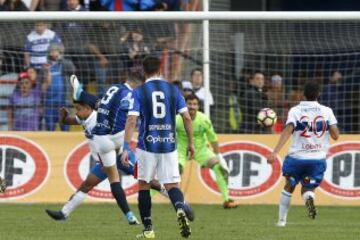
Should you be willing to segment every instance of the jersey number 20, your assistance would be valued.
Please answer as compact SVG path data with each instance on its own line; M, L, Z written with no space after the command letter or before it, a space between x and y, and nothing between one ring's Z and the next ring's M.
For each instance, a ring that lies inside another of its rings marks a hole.
M155 91L153 92L152 93L152 98L153 114L154 118L164 118L166 114L166 110L164 100L165 100L165 96L163 92L161 91Z

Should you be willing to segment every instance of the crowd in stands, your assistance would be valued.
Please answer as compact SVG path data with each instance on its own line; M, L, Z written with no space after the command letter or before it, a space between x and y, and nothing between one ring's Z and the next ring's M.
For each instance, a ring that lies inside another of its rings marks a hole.
M158 10L175 11L188 10L189 8L187 0L140 0L136 1L132 0L0 0L0 11L151 11Z
M7 73L17 72L16 84L5 82L16 87L2 87L0 94L0 125L3 118L1 111L6 110L8 130L42 130L53 131L57 129L68 131L68 127L57 125L59 118L58 108L72 106L68 77L75 72L86 88L94 87L93 92L101 97L111 84L124 82L128 76L142 76L141 60L148 54L157 54L162 61L161 67L165 77L179 86L185 96L194 92L201 101L200 110L204 110L205 91L203 73L200 64L196 63L183 79L182 60L186 52L188 41L189 25L169 22L156 22L129 24L114 22L39 22L30 22L24 27L26 34L23 40L4 38L0 28L0 72ZM360 131L360 107L359 80L354 78L350 83L344 72L335 69L328 78L320 71L311 78L300 72L299 76L288 81L282 72L264 72L244 68L240 79L228 81L222 86L213 85L207 98L217 131L233 133L280 133L284 126L288 110L302 99L301 87L305 80L311 79L322 84L323 88L320 102L332 108L339 121L340 129L348 133ZM137 1L123 0L23 0L0 0L0 10L11 11L138 11L164 11L195 10L200 1L168 0L141 0ZM274 109L278 116L278 121L272 129L261 128L257 123L256 117L259 110L266 107ZM7 33L20 26L8 25ZM12 47L12 42L21 42L21 47ZM225 104L220 103L220 95L225 97ZM226 112L225 116L219 116L220 111ZM224 83L223 79L218 82Z

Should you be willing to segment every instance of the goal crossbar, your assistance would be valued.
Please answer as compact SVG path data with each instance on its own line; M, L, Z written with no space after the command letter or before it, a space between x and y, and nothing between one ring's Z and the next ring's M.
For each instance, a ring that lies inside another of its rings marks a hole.
M0 14L0 21L47 20L132 20L152 20L187 21L192 20L196 21L209 20L221 20L225 21L230 20L267 20L271 21L280 20L301 20L314 21L318 20L325 21L329 21L333 20L340 21L360 20L360 11L348 12L275 12L260 12L262 11L247 12L233 11L229 12L221 11L214 11L212 12L120 12L41 12L4 12Z

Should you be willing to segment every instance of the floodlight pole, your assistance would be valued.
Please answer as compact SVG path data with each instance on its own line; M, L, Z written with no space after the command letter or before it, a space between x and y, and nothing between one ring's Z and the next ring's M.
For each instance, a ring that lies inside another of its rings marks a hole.
M210 91L210 66L209 41L209 20L203 20L203 76L205 92L204 101L204 112L210 119L210 107L209 103ZM203 12L208 12L209 10L209 0L204 0L202 1L203 7Z

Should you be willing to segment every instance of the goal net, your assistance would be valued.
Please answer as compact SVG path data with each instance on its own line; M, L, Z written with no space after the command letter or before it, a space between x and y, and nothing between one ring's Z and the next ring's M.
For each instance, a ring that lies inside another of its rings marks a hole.
M221 20L210 20L209 26L210 82L210 94L204 94L202 73L204 50L202 21L189 19L173 21L163 20L127 20L115 19L98 21L92 20L82 21L73 19L32 21L33 20L13 21L1 19L0 27L0 130L58 130L59 107L64 106L72 109L71 90L68 81L69 74L76 73L88 92L100 97L111 84L122 82L129 78L142 78L141 59L148 54L155 54L161 58L163 76L188 91L193 90L202 100L207 96L205 103L210 104L210 115L217 133L268 133L281 131L289 109L301 100L301 91L305 81L315 81L322 85L322 93L320 102L333 108L341 129L346 133L359 133L360 129L360 78L359 66L360 48L360 21L350 20ZM261 109L270 107L278 114L278 121L272 129L261 128L256 121L257 112ZM30 97L26 97L27 92L31 92ZM51 82L47 81L50 74ZM40 34L35 31L45 32Z

